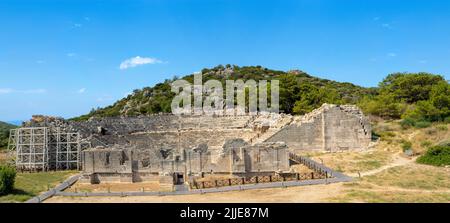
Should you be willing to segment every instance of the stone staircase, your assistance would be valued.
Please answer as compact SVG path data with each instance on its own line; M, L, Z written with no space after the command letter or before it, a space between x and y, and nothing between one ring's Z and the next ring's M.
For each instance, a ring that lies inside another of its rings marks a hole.
M263 133L259 133L253 137L250 141L252 145L264 142L278 132L287 126L288 126L293 122L294 118L293 116L281 114L276 123L269 128Z
M370 131L367 127L364 118L363 118L364 116L360 109L356 106L352 105L343 105L338 108L342 109L340 110L350 115L352 115L358 118L359 119L359 123L361 126L363 130L365 135L369 134Z

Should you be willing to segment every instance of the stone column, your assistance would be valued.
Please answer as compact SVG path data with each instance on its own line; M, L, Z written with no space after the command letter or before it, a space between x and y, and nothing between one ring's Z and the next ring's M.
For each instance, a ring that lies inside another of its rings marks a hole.
M322 111L321 117L322 119L322 124L321 122L322 126L322 148L325 152L326 150L326 127L325 123L326 125L325 118L325 111Z

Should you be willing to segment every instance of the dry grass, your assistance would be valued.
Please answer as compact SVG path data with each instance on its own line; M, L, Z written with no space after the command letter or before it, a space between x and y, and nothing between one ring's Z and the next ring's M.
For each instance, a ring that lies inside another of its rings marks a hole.
M136 191L134 192L141 191L167 191L168 189L160 186L159 182L139 182L135 183L104 183L96 184L80 183L76 183L65 191L72 192L123 192Z
M418 155L422 153L431 146L450 140L450 124L437 123L427 128L421 129L414 128L404 129L396 122L379 122L374 126L374 131L381 136L380 140L370 149L368 151L360 152L355 152L351 151L336 153L323 153L319 152L307 153L302 154L310 157L318 162L322 162L326 165L336 170L349 174L353 174L366 171L374 170L393 162L394 155L395 156L403 153L402 142L407 141L411 142L413 151Z
M226 203L258 203L271 202L275 203L286 202L327 202L328 197L334 197L339 195L342 191L342 187L339 183L337 184L306 186L298 187L280 188L262 189L216 193L196 195L182 195L160 196L143 196L121 197L53 197L46 201L50 203L55 202L57 203L62 202L101 203L117 202L124 203L146 202L149 203L157 202L194 203L207 203L211 202Z
M381 173L363 178L363 182L371 183L380 186L391 186L408 189L440 190L450 190L450 168L442 168L423 165L415 164L410 164L408 165L391 168L382 172Z
M418 153L424 153L428 148L428 147L450 140L450 132L448 129L450 128L450 124L435 124L425 129L421 129L421 130L417 132L417 134L412 137L410 141L412 142L414 151ZM426 145L427 143L424 144L423 142L430 142L430 145Z
M56 197L49 200L49 202L181 202L185 203L198 202L323 202L388 202L392 203L407 202L450 202L450 168L428 166L414 163L414 159L407 158L403 155L401 142L406 140L412 143L412 149L417 153L422 153L430 146L435 145L441 142L450 140L450 124L434 124L428 128L420 129L413 128L403 129L395 122L379 121L374 127L375 131L383 137L370 150L361 152L323 153L313 153L305 154L313 159L339 171L353 175L358 172L365 172L362 178L356 178L353 182L322 185L254 190L198 195L169 196L157 197L78 197L74 198L68 197ZM302 167L292 167L301 172Z
M202 178L194 179L198 182L207 181L221 180L224 180L232 178L240 178L240 177L230 174L214 174L210 175L206 175Z
M450 169L434 167L411 163L404 166L395 167L388 169L376 174L358 179L350 183L344 183L342 186L348 188L340 195L329 200L333 202L388 202L392 203L413 202L450 202Z
M359 190L350 190L345 193L345 195L330 199L331 202L335 202L346 203L350 202L379 203L446 203L450 202L450 193L443 193L435 192L437 193L417 192L408 192L386 191L381 191Z
M299 164L296 164L291 166L291 170L296 173L310 173L313 171L307 167L307 166Z
M6 163L8 159L8 155L6 151L4 150L0 150L0 164L4 164Z
M28 173L17 173L13 193L5 196L0 196L0 202L22 202L27 200L34 196L38 195L42 192L46 191L50 188L52 188L61 183L69 177L77 173L77 171L60 171L56 172L50 172Z
M374 149L370 151L364 152L351 152L333 153L309 154L313 160L319 162L323 162L327 166L338 171L345 173L354 173L366 171L376 169L387 164L391 161L391 158L394 153L390 151L387 151Z

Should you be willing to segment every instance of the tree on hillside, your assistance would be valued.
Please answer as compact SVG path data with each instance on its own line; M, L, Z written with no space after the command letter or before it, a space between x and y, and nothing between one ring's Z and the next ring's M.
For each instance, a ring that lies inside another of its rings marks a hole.
M388 75L379 85L380 89L380 94L391 94L395 97L398 102L403 100L407 103L414 103L423 100L428 100L433 86L446 81L443 77L439 75L435 75L427 73L396 73Z
M406 119L412 123L422 121L438 121L446 119L450 114L450 84L441 76L428 73L395 73L387 76L379 85L379 94L374 97L367 97L360 101L359 104L365 112L385 118L391 118L395 119L402 118Z

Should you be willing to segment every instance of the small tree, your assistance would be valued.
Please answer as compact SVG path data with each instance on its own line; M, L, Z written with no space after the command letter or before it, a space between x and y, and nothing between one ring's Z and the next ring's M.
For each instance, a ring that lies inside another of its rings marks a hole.
M16 169L10 166L0 166L0 195L11 193L14 187L15 178L16 176Z

